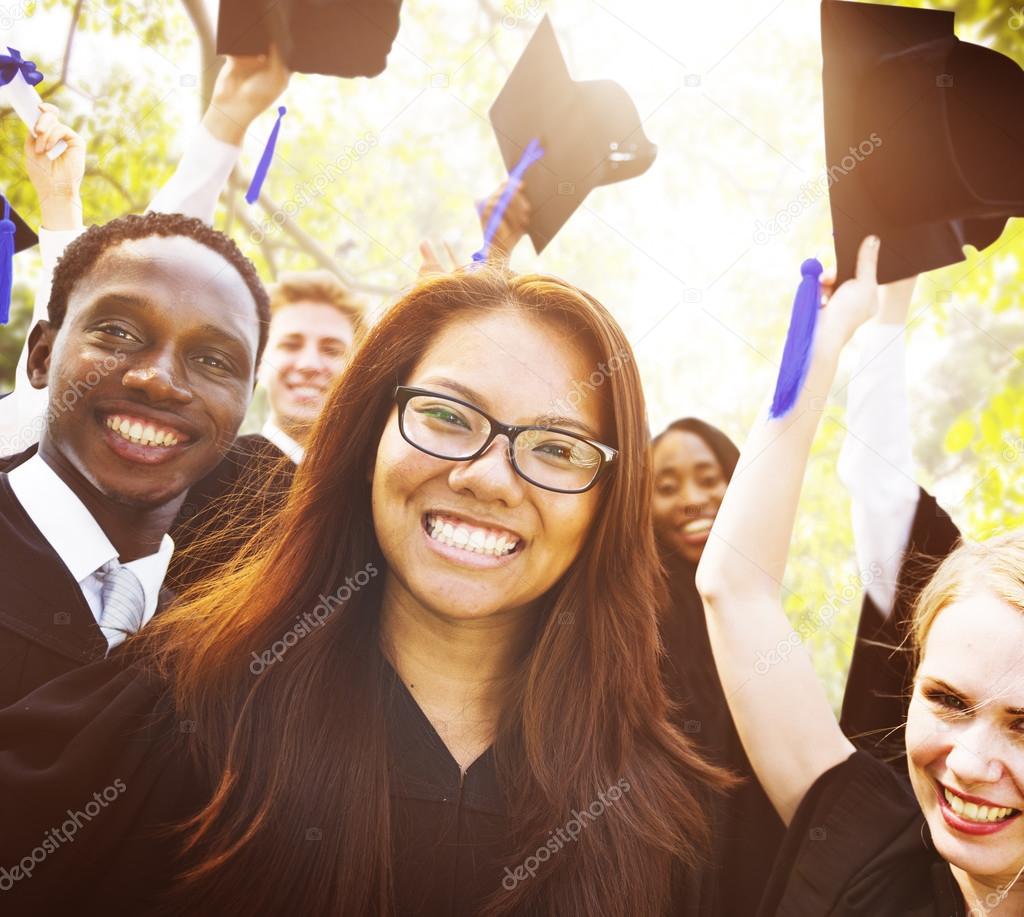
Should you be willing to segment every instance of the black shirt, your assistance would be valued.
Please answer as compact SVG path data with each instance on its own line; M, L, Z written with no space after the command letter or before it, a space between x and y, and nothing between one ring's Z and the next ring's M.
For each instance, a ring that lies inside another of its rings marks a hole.
M964 900L948 864L934 850L924 817L906 779L865 752L859 751L821 776L804 797L791 823L758 917L967 917Z
M260 525L282 505L297 467L279 448L260 434L239 436L219 465L203 479L191 487L170 532L175 545L166 580L167 586L177 594L196 582L212 575L241 548Z
M174 732L193 727L177 720L159 684L124 663L124 654L76 670L40 688L15 706L0 712L0 863L9 873L0 872L0 912L15 917L65 913L69 901L81 917L129 914L138 917L152 913L172 881L179 858L175 840L154 832L155 826L188 818L210 797L211 786L191 765L187 755L170 751ZM459 767L396 673L387 666L392 827L398 914L425 917L472 917L483 901L503 886L505 861L516 854L490 749L474 762L461 780ZM734 917L712 908L714 891L695 874L678 876L670 914L674 917ZM71 841L58 843L47 833L91 801L97 792L102 795ZM29 877L9 872L48 837L55 849L41 854ZM205 914L200 900L188 908L191 915Z
M743 782L727 795L713 800L714 829L711 880L718 890L717 913L731 917L748 917L755 913L771 871L773 859L785 835L785 827L756 778L735 727L713 657L703 605L695 585L695 567L679 557L667 555L662 558L668 574L670 600L659 625L665 650L665 677L671 698L678 706L677 723L707 759L739 776Z

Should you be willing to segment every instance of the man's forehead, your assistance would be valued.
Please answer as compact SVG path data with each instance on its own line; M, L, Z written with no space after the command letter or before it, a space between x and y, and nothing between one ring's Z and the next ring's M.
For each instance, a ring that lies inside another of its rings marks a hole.
M197 241L185 236L165 236L153 235L135 239L125 239L108 246L101 254L87 276L91 278L101 277L103 273L121 268L135 272L149 268L155 273L165 271L175 271L186 277L191 274L207 275L212 279L223 273L243 282L237 271L224 256Z

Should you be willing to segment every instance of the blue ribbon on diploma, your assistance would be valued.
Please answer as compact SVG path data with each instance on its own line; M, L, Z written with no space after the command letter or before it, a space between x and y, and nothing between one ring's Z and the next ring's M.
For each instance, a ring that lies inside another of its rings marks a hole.
M8 85L15 77L19 70L26 82L31 86L37 85L44 79L43 75L37 68L33 61L23 59L20 52L14 48L8 47L10 55L0 55L0 85Z
M505 213L512 197L516 192L526 172L533 164L544 156L544 151L537 138L533 138L528 144L519 160L509 174L509 180L505 188L488 220L484 233L484 240L482 248L472 255L472 260L477 263L486 261L493 238L502 222Z

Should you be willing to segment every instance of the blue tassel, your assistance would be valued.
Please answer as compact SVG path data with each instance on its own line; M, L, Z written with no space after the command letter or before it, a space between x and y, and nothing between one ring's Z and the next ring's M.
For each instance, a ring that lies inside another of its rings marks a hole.
M527 170L537 161L544 156L544 151L537 138L532 138L519 160L509 174L509 181L490 216L484 232L484 239L483 246L471 256L474 262L481 262L486 261L493 238L499 227L512 197L516 192Z
M15 224L10 218L10 204L5 196L0 195L3 200L3 217L0 221L0 324L7 324L10 317L11 296L13 281L13 261L15 250Z
M801 266L802 279L796 294L770 414L771 418L779 418L787 414L796 404L805 381L809 367L816 324L821 302L820 276L824 268L817 259L807 259Z
M246 201L250 204L254 204L258 199L272 160L282 120L286 112L286 106L280 106L278 110L278 117L268 139L267 143L246 195Z

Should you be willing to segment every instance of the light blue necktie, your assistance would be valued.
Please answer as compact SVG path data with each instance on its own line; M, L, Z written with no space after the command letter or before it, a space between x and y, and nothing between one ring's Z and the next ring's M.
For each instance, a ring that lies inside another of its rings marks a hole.
M100 626L108 637L108 643L113 646L123 641L127 635L138 631L142 626L145 608L145 595L141 582L133 572L115 559L107 562L96 572L102 583L101 600L102 608L99 622Z

